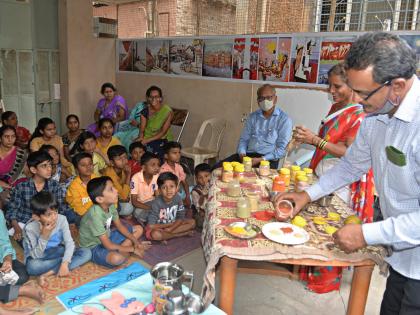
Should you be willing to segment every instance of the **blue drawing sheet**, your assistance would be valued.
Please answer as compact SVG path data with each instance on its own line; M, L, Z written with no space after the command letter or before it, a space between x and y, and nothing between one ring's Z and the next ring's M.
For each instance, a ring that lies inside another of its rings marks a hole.
M149 272L149 270L136 261L125 268L119 270L85 284L79 287L63 293L56 297L59 302L67 309L70 309L83 303L103 293L116 288L123 284L135 279Z

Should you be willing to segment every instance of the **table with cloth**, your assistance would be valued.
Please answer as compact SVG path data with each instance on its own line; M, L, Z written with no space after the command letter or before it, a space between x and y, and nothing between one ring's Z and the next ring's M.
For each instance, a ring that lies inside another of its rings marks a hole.
M236 221L246 221L261 228L267 223L276 221L275 217L262 218L257 215L260 220L255 217L256 213L262 211L266 214L274 213L274 208L269 198L269 192L275 171L268 177L259 176L257 170L245 173L245 177L241 185L241 192L244 197L249 190L255 191L256 187L260 187L261 192L258 212L252 212L250 218L242 219L236 217L236 203L239 197L230 197L227 193L228 184L221 181L221 169L216 169L212 175L208 200L206 220L202 236L202 240L207 266L204 276L204 284L202 293L205 303L210 304L214 299L216 294L215 289L216 265L220 262L220 287L219 298L220 308L228 314L232 314L233 310L236 274L238 270L238 261L253 261L281 263L294 265L323 266L353 266L354 270L351 290L349 299L348 314L363 314L369 289L371 274L376 263L382 272L386 272L387 266L383 258L389 253L383 246L369 246L352 254L347 254L339 249L334 243L332 237L325 232L323 226L314 224L312 220L314 216L327 217L328 212L335 212L340 214L340 220L329 224L338 228L344 224L344 219L353 214L352 210L340 199L335 196L328 207L321 207L315 202L309 204L300 214L309 222L304 228L310 234L310 239L302 245L289 246L273 242L260 233L254 239L244 240L233 237L223 230L225 226Z

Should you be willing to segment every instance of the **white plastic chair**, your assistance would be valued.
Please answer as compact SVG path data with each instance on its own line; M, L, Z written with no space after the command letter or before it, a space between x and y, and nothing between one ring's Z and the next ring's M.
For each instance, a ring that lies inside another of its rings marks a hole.
M218 159L221 145L222 137L224 133L226 126L226 119L213 118L203 122L197 135L192 147L183 148L181 151L181 155L188 158L192 159L194 162L194 167L199 164L203 163L204 161L209 159L214 158ZM208 126L210 130L210 138L206 147L203 147L201 144L204 132Z

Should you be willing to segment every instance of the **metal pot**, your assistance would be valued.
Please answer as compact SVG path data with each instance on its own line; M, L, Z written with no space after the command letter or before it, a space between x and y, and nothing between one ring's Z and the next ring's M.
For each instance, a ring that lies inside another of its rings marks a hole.
M163 262L154 266L151 271L151 275L153 279L152 301L155 305L157 314L163 314L163 308L167 301L169 293L174 290L182 291L182 285L185 284L191 292L191 290L193 283L193 272L185 271L180 265L169 262Z

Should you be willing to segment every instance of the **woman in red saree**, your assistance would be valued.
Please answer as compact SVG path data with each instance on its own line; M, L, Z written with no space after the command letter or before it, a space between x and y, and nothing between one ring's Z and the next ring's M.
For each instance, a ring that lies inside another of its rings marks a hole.
M326 118L322 120L318 135L306 128L301 126L296 127L296 134L295 136L297 141L315 146L316 150L309 166L316 171L315 173L320 176L339 162L340 157L344 156L347 149L354 140L356 136L361 123L365 116L361 105L352 103L352 99L353 93L351 89L346 83L346 76L343 64L337 64L328 72L329 86L329 91L333 98L334 102ZM357 214L363 222L372 222L373 216L374 189L373 174L371 168L359 181L354 183L335 192L339 197L349 204ZM338 267L301 267L300 274L301 279L307 282L307 287L312 291L319 293L324 293L339 289L341 281L342 268ZM323 140L328 141L325 145Z

